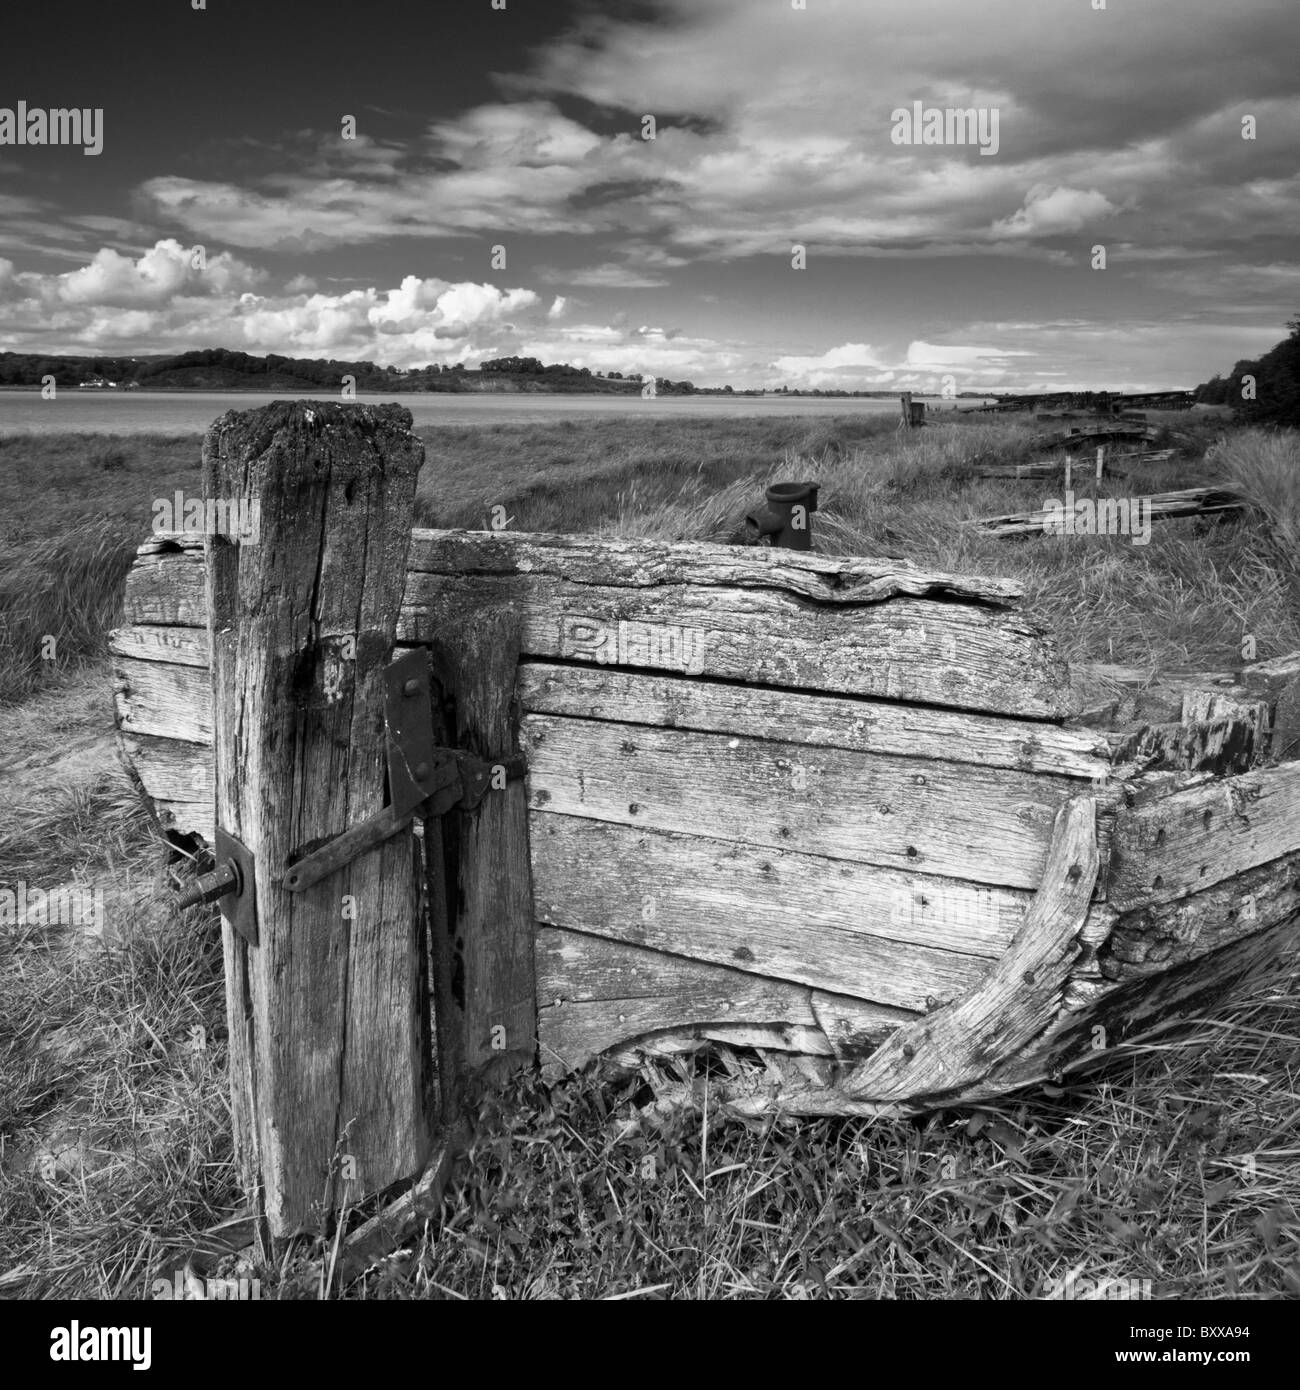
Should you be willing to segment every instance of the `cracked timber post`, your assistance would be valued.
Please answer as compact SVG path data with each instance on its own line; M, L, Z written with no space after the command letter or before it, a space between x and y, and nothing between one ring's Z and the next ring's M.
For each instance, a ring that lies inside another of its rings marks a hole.
M257 947L223 926L234 1136L245 1189L274 1238L317 1229L329 1211L418 1172L430 1152L433 1106L421 885L411 833L395 835L304 892L289 893L279 881L287 864L381 809L385 794L384 687L405 581L415 483L424 452L405 408L280 401L258 410L227 414L211 426L202 448L206 497L258 505L255 540L209 536L206 547L216 754L216 822L256 856Z

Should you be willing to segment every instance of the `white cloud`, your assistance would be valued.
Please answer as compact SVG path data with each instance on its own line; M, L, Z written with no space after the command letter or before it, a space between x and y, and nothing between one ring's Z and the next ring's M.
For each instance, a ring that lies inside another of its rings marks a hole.
M993 223L993 236L1014 238L1062 235L1079 231L1114 215L1117 209L1104 195L1095 189L1085 191L1066 187L1048 188L1040 183L1027 192L1023 206L1010 217Z
M58 277L57 294L64 303L125 307L161 305L176 297L183 290L196 295L218 294L251 286L263 277L251 267L224 253L206 257L202 266L196 265L193 251L172 239L163 240L134 260L111 249L100 249L88 265Z
M207 257L207 270L194 267L188 250L175 241L163 241L133 260L110 249L99 250L83 268L62 274L13 273L12 263L0 259L0 293L6 297L6 326L15 345L61 343L49 350L177 351L204 346L241 347L250 352L365 358L406 365L489 356L500 343L556 315L558 299L544 312L538 295L530 289L406 276L395 289L363 288L334 294L317 292L312 281L297 276L280 292L260 292L267 275L225 254Z
M884 369L888 366L869 345L849 343L830 349L817 356L785 356L777 358L772 365L778 373L792 377L803 378L815 373L825 373L839 369L860 369L865 368Z

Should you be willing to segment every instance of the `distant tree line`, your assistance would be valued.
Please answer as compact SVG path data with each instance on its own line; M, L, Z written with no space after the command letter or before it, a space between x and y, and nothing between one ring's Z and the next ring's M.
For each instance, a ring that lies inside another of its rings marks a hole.
M258 356L216 347L169 356L129 357L71 356L12 352L0 353L0 385L38 386L50 376L60 388L98 380L157 389L224 389L251 388L340 390L349 376L359 392L453 392L503 388L548 391L604 391L626 395L642 389L640 376L598 372L565 364L545 364L533 357L509 356L486 361L476 370L465 364L435 364L405 369L362 361L296 358L274 354ZM657 393L690 394L697 390L691 382L656 378Z
M1300 427L1300 315L1287 322L1290 335L1257 360L1238 360L1227 378L1217 375L1195 389L1197 403L1231 406L1236 418L1248 424ZM1254 378L1253 391L1247 391L1246 377Z

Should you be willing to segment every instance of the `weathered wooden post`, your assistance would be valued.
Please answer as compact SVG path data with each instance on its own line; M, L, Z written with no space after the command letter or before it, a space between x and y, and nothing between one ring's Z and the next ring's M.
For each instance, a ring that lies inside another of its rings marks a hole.
M404 587L416 476L424 455L405 408L280 401L258 410L227 414L211 426L202 449L207 497L257 507L256 539L207 539L207 578L213 685L218 842L234 836L234 857L247 851L245 900L222 899L235 1142L245 1188L275 1238L315 1228L324 1212L418 1172L430 1152L433 1104L421 885L410 831L387 838L302 892L287 891L284 870L305 854L382 809L385 789L385 678Z

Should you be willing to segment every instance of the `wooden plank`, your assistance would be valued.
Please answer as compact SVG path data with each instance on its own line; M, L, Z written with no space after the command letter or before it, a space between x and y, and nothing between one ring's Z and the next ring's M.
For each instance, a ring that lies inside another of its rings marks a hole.
M818 1029L807 988L626 943L547 926L538 929L536 943L539 1036L542 1062L548 1071L579 1068L594 1056L656 1031L712 1024L775 1024L807 1030Z
M417 1173L428 1155L433 1130L428 1014L422 1005L425 962L420 946L420 889L411 836L394 837L360 855L336 875L298 894L283 891L276 877L303 853L380 810L384 795L383 681L401 596L415 479L424 452L402 408L282 402L217 420L203 442L205 496L260 503L259 543L211 539L207 571L212 647L218 821L255 854L258 944L253 948L226 923L224 931L233 1110L243 1185L276 1239L319 1228L323 1213ZM353 1182L343 1181L338 1160L345 1153L354 1161Z
M1102 499L1096 504L1124 503L1119 515L1122 519L1132 512L1135 526L1139 515L1138 510L1151 520L1217 514L1239 510L1243 504L1241 496L1228 490L1215 488L1193 488L1133 498ZM1044 508L1003 516L977 519L971 523L985 533L994 536L1034 534L1058 534L1063 517L1068 525L1071 509L1062 505L1055 508ZM1093 534L1094 526L1091 521L1086 532L1076 520L1076 529L1063 534ZM1074 505L1093 504L1094 499L1079 497Z
M421 567L410 572L397 638L404 643L428 642L454 613L492 601L525 613L524 654L565 659L586 653L591 661L700 673L766 684L826 690L1038 718L1056 718L1064 713L1065 668L1038 627L1004 610L1022 591L1014 582L918 571L891 561L851 560L787 551L469 532L416 532ZM129 576L124 607L128 625L195 625L203 621L202 562L191 548L144 557Z
M193 544L175 549L159 549L156 543L142 547L126 579L124 593L124 625L172 625L205 628L207 623L207 601L204 551Z
M777 589L706 588L687 585L634 588L598 587L538 574L457 578L411 574L398 634L402 641L427 641L460 612L491 606L516 609L524 618L522 649L524 656L679 672L767 685L858 695L1043 719L1062 717L1067 703L1065 666L1039 628L1010 612L971 604L898 597L887 603L812 605L806 598Z
M522 711L732 734L867 752L936 759L1087 779L1105 778L1110 773L1110 749L1105 737L1094 732L927 708L901 707L885 702L809 694L757 686L740 686L694 678L523 661L518 671L518 694Z
M1108 900L1121 912L1146 904L1172 901L1300 849L1300 763L1289 763L1207 783L1131 809L1123 809L1118 816L1113 841Z
M693 836L673 835L551 814L531 817L532 868L537 919L546 923L915 1012L953 997L978 979L1011 940L1022 920L1031 896L935 879L924 880L875 868Z
M128 733L170 738L198 745L211 744L213 738L212 703L209 672L206 668L118 656L113 659L115 682L115 702L118 727Z
M535 1056L537 1027L533 967L533 908L529 868L528 809L522 778L489 789L476 809L449 813L457 816L456 936L463 944L465 1065L487 1078L513 1066L531 1064ZM441 633L432 656L444 698L451 697L455 710L454 744L493 765L515 757L514 685L519 646L518 615L500 611L483 614L467 613L457 625Z
M900 595L931 596L1003 607L1014 605L1023 597L1023 585L1010 579L925 571L903 561L701 543L670 543L651 540L631 541L551 534L417 529L412 533L409 587L422 592L425 586L415 575L445 576L537 574L599 588L629 588L698 586L780 590L828 604L879 603ZM191 537L159 537L142 546L126 587L127 622L203 625L202 550Z
M215 817L213 805L210 800L199 801L155 799L153 809L164 829L173 831L180 835L199 835L210 847L214 842Z
M144 626L119 629L110 634L110 649L115 655L114 670L119 686L117 701L119 726L125 732L210 746L212 738L210 678L207 629ZM395 656L412 649L399 643L393 648ZM158 641L153 634L165 634L165 643Z
M754 737L787 737L791 742L930 758L1094 780L1109 775L1109 743L1103 734L1036 723L870 701L734 685L698 679L528 662L519 665L518 695L524 712L563 714L709 731L746 733ZM133 638L145 628L126 628L113 635L119 678L131 687L122 714L125 730L206 743L211 739L211 694L205 679L169 662L128 655L144 649ZM161 627L157 632L188 635L188 645L175 639L167 650L191 668L206 667L206 630Z
M521 720L521 740L529 765L529 804L532 809L822 855L903 870L1023 888L1039 885L1055 814L1072 787L1068 780L924 759L879 756L758 739L528 714Z
M813 1013L837 1060L849 1063L869 1055L897 1028L918 1018L919 1013L814 989L811 993Z
M208 668L210 664L206 626L200 627L167 626L152 624L135 624L116 629L109 634L109 650L115 655L134 658L144 661L162 662Z
M932 596L1002 606L1016 603L1025 592L1019 581L921 570L905 561L864 557L842 557L783 549L754 549L711 543L611 539L586 535L417 529L413 532L409 565L412 574L505 576L525 574L564 579L576 585L599 588L692 587L778 589L828 604L878 603L897 596Z
M172 739L122 732L118 744L136 771L145 790L153 800L180 803L209 804L213 796L212 753L209 746Z
M1300 913L1300 850L1180 899L1144 907L1118 918L1102 948L1100 959L1101 975L1113 980L1147 977L1225 946L1243 936L1263 930Z

